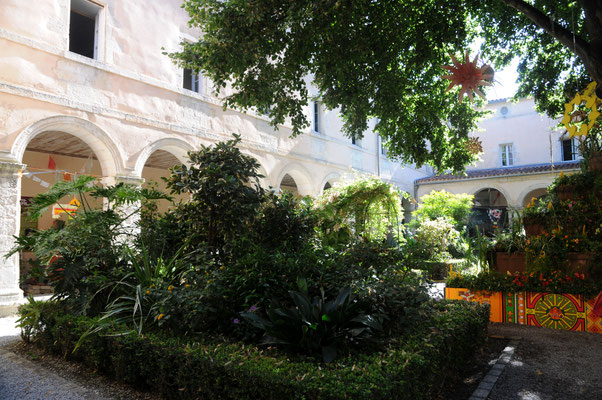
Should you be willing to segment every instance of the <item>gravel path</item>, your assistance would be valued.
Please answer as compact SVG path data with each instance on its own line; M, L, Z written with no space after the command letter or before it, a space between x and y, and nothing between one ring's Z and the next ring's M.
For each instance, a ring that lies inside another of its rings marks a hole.
M602 400L602 334L574 332L507 324L491 324L489 331L490 335L521 339L512 359L502 373L489 396L488 400L562 400L567 399L590 400Z
M41 366L10 351L6 350L20 341L19 330L15 327L16 317L0 318L0 400L26 400L55 399L66 400L89 399L112 399L101 395L93 389L86 388L72 381L66 379Z

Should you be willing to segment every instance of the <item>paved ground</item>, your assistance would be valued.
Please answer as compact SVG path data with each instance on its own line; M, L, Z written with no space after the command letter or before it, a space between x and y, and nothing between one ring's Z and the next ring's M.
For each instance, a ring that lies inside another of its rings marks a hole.
M572 332L508 324L491 324L490 335L521 339L512 358L497 381L488 399L493 400L602 400L602 334Z
M95 391L68 380L39 365L5 349L15 342L20 340L18 328L14 328L16 317L0 318L0 400L30 400L55 399L60 400L95 399L110 399L99 394Z

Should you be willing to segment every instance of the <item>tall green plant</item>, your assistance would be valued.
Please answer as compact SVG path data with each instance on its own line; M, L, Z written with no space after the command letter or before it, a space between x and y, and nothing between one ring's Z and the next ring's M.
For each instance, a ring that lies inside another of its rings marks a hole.
M323 237L330 243L345 242L352 238L363 238L367 240L382 240L392 236L399 240L401 238L403 214L401 203L402 199L409 196L393 185L385 182L375 177L357 177L351 181L337 184L332 188L326 191L316 200L315 204L319 220L318 226Z
M412 213L413 220L414 218L419 225L422 221L435 220L442 217L451 220L457 230L461 231L469 223L474 196L467 194L453 194L443 190L441 191L434 191L421 197L419 208Z
M93 186L94 177L81 176L71 181L59 182L48 191L35 197L29 211L31 218L38 218L50 207L55 204L60 204L61 198L78 195L82 202L79 210L67 220L63 228L54 227L46 230L38 230L16 238L16 245L9 255L21 250L30 249L41 263L45 266L45 278L54 285L54 298L65 299L74 306L77 312L95 314L101 310L107 299L100 292L107 294L104 290L106 283L127 267L123 260L123 241L119 239L131 233L129 227L125 227L124 223L131 215L120 213L120 208L125 205L138 204L141 199L154 199L169 198L165 194L155 191L122 184L106 187ZM93 208L90 204L101 203L104 198L109 206L102 210ZM138 212L136 208L129 213Z
M174 212L185 228L188 237L192 238L191 244L205 244L214 256L223 259L228 252L228 243L246 230L257 212L262 200L263 191L259 184L259 178L263 177L258 173L259 163L252 157L245 155L236 146L242 141L239 135L233 135L234 139L211 146L202 146L199 151L189 152L190 165L178 165L173 168L171 176L165 179L168 187L173 194L190 194L191 201L179 204Z

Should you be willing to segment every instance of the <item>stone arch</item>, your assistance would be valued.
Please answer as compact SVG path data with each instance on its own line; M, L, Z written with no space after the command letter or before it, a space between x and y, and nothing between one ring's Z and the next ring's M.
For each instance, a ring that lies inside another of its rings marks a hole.
M530 202L533 197L538 198L548 194L547 187L540 185L533 185L524 189L519 198L521 202L521 206L524 208Z
M332 187L334 183L340 181L341 177L340 173L334 172L330 172L332 173L327 174L325 178L321 181L320 185L318 188L318 193L322 193L323 191L327 189L326 185L330 185Z
M139 154L134 167L134 174L137 176L142 176L142 171L150 155L157 150L163 150L170 153L183 163L187 163L188 159L187 152L195 150L194 146L183 140L176 138L164 138L156 141L145 147Z
M287 174L293 178L297 186L297 189L300 195L304 196L309 195L313 195L313 187L309 172L305 168L299 164L295 163L291 164L288 164L281 172L278 176L276 190L280 189L280 185L283 179Z
M496 205L503 206L509 206L510 202L508 196L504 191L499 188L492 185L493 186L483 187L478 189L472 192L474 193L476 199L477 195L487 190L496 190L503 198L503 202L497 200L500 200L498 199L494 199L494 204L495 202L499 203ZM493 205L492 203L490 206Z
M40 120L28 126L16 139L11 148L11 157L22 163L23 156L30 141L39 134L50 131L60 131L74 136L80 139L84 142L92 149L100 164L103 176L108 177L114 177L123 171L124 167L123 157L121 152L106 132L91 122L81 118L77 117L61 115L57 115Z

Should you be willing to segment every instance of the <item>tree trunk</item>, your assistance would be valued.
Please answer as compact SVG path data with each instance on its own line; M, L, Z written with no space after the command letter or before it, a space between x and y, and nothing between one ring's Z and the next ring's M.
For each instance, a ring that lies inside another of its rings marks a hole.
M555 38L562 44L572 51L575 55L581 59L587 71L598 84L596 91L597 96L602 98L602 0L579 0L585 14L585 22L589 37L589 42L582 37L578 35L554 21L552 17L547 15L543 12L532 5L522 0L500 0L505 4L517 10L528 18L539 27Z

